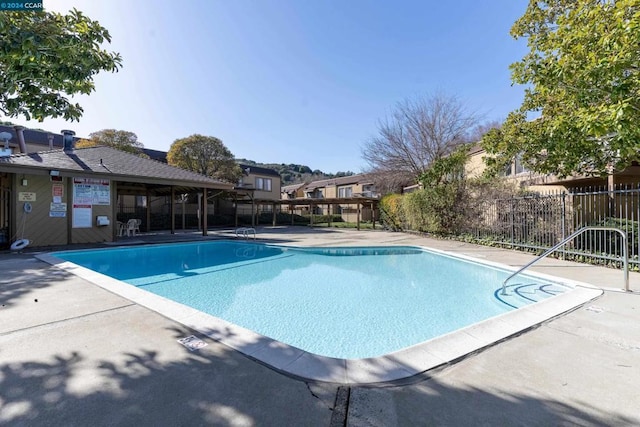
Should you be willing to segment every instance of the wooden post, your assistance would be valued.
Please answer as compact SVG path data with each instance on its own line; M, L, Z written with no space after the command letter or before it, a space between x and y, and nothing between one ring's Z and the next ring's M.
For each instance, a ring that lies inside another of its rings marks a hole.
M313 205L311 202L309 206L310 214L310 225L312 228L313 224Z
M276 227L276 216L277 218L276 211L276 204L274 201L272 204L272 226Z
M208 214L207 209L208 211L208 190L205 188L203 188L203 205L202 210L203 214L202 223L203 236L207 236L208 234L208 223L207 218Z
M375 230L376 219L375 202L372 201L371 204L372 225L372 229Z
M169 207L171 221L170 225L171 229L170 234L175 234L175 190L174 186L171 186L170 203L170 209Z
M252 227L255 227L255 213L254 215L255 209L254 210L255 204L253 196L253 194L251 197L251 203L252 201L251 208L251 223Z
M331 225L331 219L332 221L331 214L331 204L327 204L328 222L328 226L330 229Z
M73 214L73 200L74 186L74 182L72 177L68 177L66 180L66 196L68 205L67 218L67 244L72 244L73 242ZM17 224L15 229L17 232ZM14 183L18 180L16 179ZM12 193L16 194L17 192Z
M113 207L112 210L112 241L116 241L119 233L119 230L117 218L117 213L118 209L117 202L117 182L113 181L111 197L111 202ZM68 204L67 216L71 216L72 209L72 204L70 201ZM72 200L71 198L67 200Z
M293 227L294 223L294 214L293 205L290 204L289 207L290 207L291 219L291 224Z
M357 229L359 232L360 228L360 210L361 206L359 201L357 204Z
M151 230L151 210L150 201L151 199L150 194L151 194L147 186L145 198L146 196L146 232L152 231Z

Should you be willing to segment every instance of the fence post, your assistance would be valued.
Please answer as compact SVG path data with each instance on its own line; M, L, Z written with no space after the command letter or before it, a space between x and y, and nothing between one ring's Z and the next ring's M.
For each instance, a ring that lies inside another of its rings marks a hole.
M512 195L511 199L510 208L510 219L511 225L510 229L511 237L511 243L512 249L514 244L515 224L515 220L514 215L515 217L514 206L514 198Z
M562 196L561 211L561 242L562 240L563 242L566 237L566 193L563 191L561 195ZM562 250L562 259L566 261L566 245L563 245Z

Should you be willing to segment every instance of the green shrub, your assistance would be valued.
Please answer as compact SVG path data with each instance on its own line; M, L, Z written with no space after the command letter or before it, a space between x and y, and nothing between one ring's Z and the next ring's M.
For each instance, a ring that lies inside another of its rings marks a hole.
M341 215L337 215L331 214L333 215L313 215L313 224L326 223L333 222L331 223L338 222L342 222L344 221ZM311 215L304 215L304 217L307 221L307 223L311 223L310 222Z
M405 195L402 201L402 210L408 224L411 229L422 232L427 232L439 234L448 234L455 233L459 224L464 216L464 206L463 187L458 183L447 183L419 190Z
M390 194L385 196L381 199L379 204L380 214L380 220L385 228L395 231L403 230L404 216L402 209L402 204L403 196L398 194Z

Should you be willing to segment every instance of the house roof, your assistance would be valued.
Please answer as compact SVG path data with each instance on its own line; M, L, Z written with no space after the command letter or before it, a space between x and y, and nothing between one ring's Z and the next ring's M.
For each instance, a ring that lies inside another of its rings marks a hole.
M49 135L53 135L53 148L63 148L63 138L61 134L58 134L41 130L31 129L24 128L23 133L26 143L33 144L38 144L48 148L49 144ZM12 136L9 142L13 145L18 145L18 138L13 125L0 125L0 132L9 132Z
M29 129L25 128L23 132L26 144L33 144L42 145L44 150L48 149L49 145L48 135L53 135L53 148L63 148L63 138L61 134L57 134L41 130ZM252 165L240 164L243 170L250 169L251 173L260 175L280 177L279 173L272 169ZM142 153L146 154L151 159L162 163L167 164L167 151L142 148ZM13 125L0 125L0 132L9 132L12 136L10 143L14 146L18 144L18 139ZM79 140L80 138L75 137L74 140Z
M272 169L268 168L261 167L253 165L250 165L239 163L239 165L247 174L251 173L259 175L263 175L270 176L280 177L280 174L276 171Z
M166 164L167 163L167 152L164 151L145 148L142 148L142 152L147 155L152 159Z
M281 192L292 193L305 186L307 184L303 182L304 183L293 184L281 187Z
M468 153L470 155L472 155L480 153L485 151L482 147L481 143L479 142L477 142L470 146Z
M17 154L0 158L0 171L18 173L27 173L37 170L58 170L64 176L93 176L102 178L132 182L220 189L231 190L234 185L212 179L206 176L153 160L141 157L105 146L94 146L96 147L79 148L67 151L61 149L25 154Z
M320 188L331 186L337 186L353 184L372 184L373 182L370 177L366 174L357 174L359 175L354 175L329 179L314 181L311 182L306 185L305 190L310 191Z

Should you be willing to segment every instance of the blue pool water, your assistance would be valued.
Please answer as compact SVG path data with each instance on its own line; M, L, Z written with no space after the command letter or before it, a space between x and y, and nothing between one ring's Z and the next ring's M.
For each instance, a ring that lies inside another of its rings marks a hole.
M513 279L506 297L500 295L501 283L511 272L415 247L340 248L291 248L260 244L215 241L99 250L58 252L53 255L210 314L274 339L319 355L348 359L374 357L390 353L568 290L566 286L526 276Z

